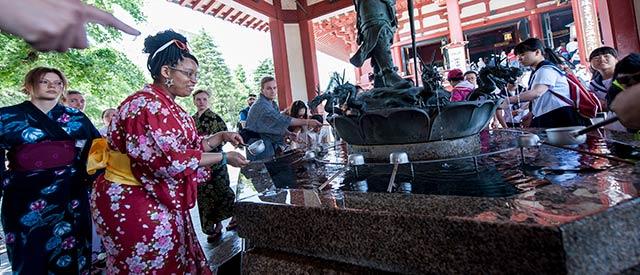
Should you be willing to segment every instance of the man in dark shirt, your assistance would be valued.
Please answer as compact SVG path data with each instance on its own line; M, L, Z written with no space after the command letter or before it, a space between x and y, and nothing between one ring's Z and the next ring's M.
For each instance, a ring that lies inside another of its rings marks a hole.
M246 122L250 108L254 103L256 100L256 95L254 94L249 94L247 101L248 106L240 111L239 114L240 118L238 124L238 130L242 129L246 126Z

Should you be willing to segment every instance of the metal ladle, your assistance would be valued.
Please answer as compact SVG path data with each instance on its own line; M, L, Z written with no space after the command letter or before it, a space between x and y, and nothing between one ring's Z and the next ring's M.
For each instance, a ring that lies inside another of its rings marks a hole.
M524 149L539 146L541 141L539 136L535 134L528 133L520 135L517 139L517 145L520 149L520 150L521 161L524 166L525 162Z
M303 157L303 160L312 160L316 158L316 154L315 151L309 150L307 151L306 151Z
M261 139L255 141L249 145L244 144L240 144L239 148L240 147L244 146L247 150L247 152L254 156L255 156L262 153L266 148L263 140Z
M347 170L349 166L353 166L355 170L356 174L356 178L358 173L357 171L357 167L365 164L365 162L364 158L362 154L350 154L348 157L348 163L349 165L342 168L339 171L334 174L321 185L317 188L320 190L324 189L325 187L339 175Z
M350 154L348 157L348 164L351 166L353 166L356 177L358 177L358 167L364 165L365 163L364 156L361 154Z
M617 116L612 117L592 125L588 127L578 126L571 127L551 128L547 129L546 131L549 143L556 145L575 145L584 143L586 140L585 134L591 131L610 124L615 122L619 120Z
M404 152L394 152L390 154L390 163L394 165L387 190L387 192L391 193L392 192L394 187L395 187L395 180L397 173L398 167L400 164L404 164L409 163L409 159L407 154Z

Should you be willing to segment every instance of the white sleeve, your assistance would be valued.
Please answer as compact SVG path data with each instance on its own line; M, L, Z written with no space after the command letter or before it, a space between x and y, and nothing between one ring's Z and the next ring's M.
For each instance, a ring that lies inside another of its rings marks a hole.
M531 83L531 87L533 87L538 84L546 85L550 87L554 87L560 76L561 76L560 73L551 68L541 67L543 68L538 69L534 75L534 79Z

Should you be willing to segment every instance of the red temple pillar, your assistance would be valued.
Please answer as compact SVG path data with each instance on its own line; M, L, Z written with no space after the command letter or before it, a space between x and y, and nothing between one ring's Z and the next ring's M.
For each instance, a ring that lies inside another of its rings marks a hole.
M632 0L598 0L598 16L600 20L605 45L613 47L618 50L620 58L630 53L640 51L640 40L636 23L636 16L634 10L634 4Z
M316 95L316 90L319 83L319 76L317 62L314 31L312 20L304 20L299 23L300 31L300 36L305 73L306 87L306 91L308 99L309 100L313 99Z
M451 42L452 43L460 43L464 42L464 38L462 28L460 14L460 9L459 5L458 0L447 0L446 3L448 24Z
M530 36L536 38L543 39L542 27L541 22L540 15L535 11L537 7L536 0L526 0L525 5L525 9L531 12L530 13L528 17L528 19L530 27Z
M604 45L611 46L615 45L614 44L613 31L611 26L609 10L607 0L597 0L597 4L598 18L599 18L602 35L602 38Z
M461 22L460 13L460 8L458 0L447 0L446 3L448 26L451 40L449 44L445 46L448 52L448 65L449 69L458 68L465 72L466 68L466 43L464 39Z
M577 37L579 48L580 59L583 64L587 62L587 58L592 51L602 45L600 35L600 30L596 14L596 5L594 0L572 0L571 2Z
M278 87L278 103L281 110L292 104L292 93L286 45L284 26L283 21L274 18L270 18L269 23L270 33L271 37L274 66L276 82Z
M402 57L401 46L400 46L396 44L400 41L399 32L395 33L393 42L394 44L391 49L394 64L398 67L398 73L402 75L404 70L402 65L403 63Z

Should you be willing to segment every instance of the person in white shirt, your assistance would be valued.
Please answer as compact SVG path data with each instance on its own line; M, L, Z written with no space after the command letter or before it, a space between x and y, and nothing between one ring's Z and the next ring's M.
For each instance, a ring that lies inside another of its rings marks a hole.
M502 128L519 128L523 117L529 112L528 108L529 104L520 102L519 97L520 93L526 91L526 88L521 85L514 82L508 82L504 90L500 95L506 98L504 99L508 101L508 97L514 96L519 100L508 102L509 106L509 109L503 110L498 110L496 113L496 118L500 124Z
M588 124L565 99L570 99L569 85L564 72L556 64L549 61L545 56L556 62L560 60L551 49L545 48L541 40L535 38L531 38L522 42L516 46L515 51L519 60L523 66L529 66L534 70L529 81L529 85L528 90L520 94L519 101L531 101L531 111L530 116L532 116L530 127L548 128L586 125ZM510 96L501 107L503 109L509 109L508 102L514 102L519 99L515 96Z
M574 39L570 42L566 44L566 49L570 57L570 61L575 65L579 64L580 63L579 50L578 45L577 38L572 38Z

